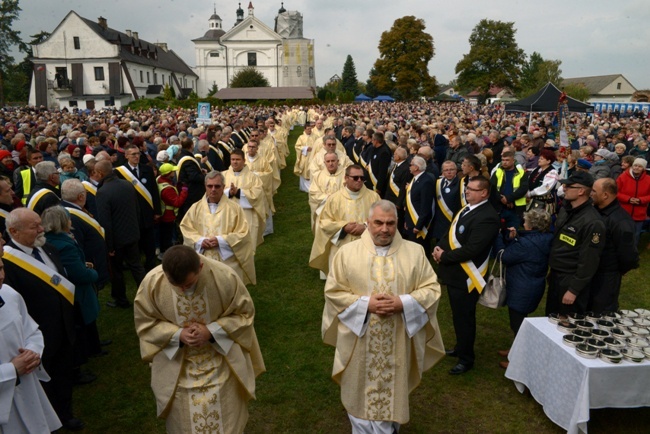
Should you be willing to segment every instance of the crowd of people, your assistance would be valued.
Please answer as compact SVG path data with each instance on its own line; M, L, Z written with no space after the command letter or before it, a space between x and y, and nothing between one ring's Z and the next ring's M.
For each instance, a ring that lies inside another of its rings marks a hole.
M459 359L450 374L464 374L475 364L476 304L486 282L489 259L499 250L507 270L507 301L511 327L515 335L524 318L537 309L548 280L547 313L616 311L622 275L638 266L638 246L650 202L650 177L646 174L650 120L639 117L621 118L611 115L572 115L568 126L570 141L562 144L554 117L546 114L532 116L504 112L501 106L416 102L383 104L375 103L305 107L238 107L213 110L210 124L196 124L196 111L180 109L156 110L52 111L16 108L0 110L0 227L7 237L4 258L6 276L1 295L17 290L42 334L40 345L17 344L8 357L15 360L13 382L36 371L35 357L52 379L42 385L57 418L45 402L37 422L50 428L82 429L84 425L72 412L72 387L97 378L83 366L89 358L108 354L96 325L100 309L96 291L111 285L111 308L131 308L123 272L128 269L139 288L134 307L143 360L152 361L152 388L170 433L201 429L196 423L219 423L228 432L242 431L247 419L246 401L255 396L255 377L265 370L253 328L254 309L245 284L256 284L255 250L273 230L274 202L290 152L288 136L292 128L305 126L295 145L297 186L308 195L313 242L308 263L326 279L323 339L338 348L332 377L340 383L352 426L359 433L375 423L386 432L408 421L408 385L445 354ZM448 293L456 339L455 347L444 350L435 314L441 289L431 265L432 261ZM404 382L365 384L369 388L385 387L395 396L394 411L372 407L377 400L363 394L358 381L389 375ZM375 355L371 350L386 318L399 338L389 354ZM202 399L192 398L193 382L181 380L216 360L222 360L201 389ZM410 348L427 363L408 366L394 361ZM392 361L366 377L364 360L370 356ZM221 391L239 397L232 402L214 398ZM178 378L179 389L171 390L168 378ZM39 339L25 314L23 324ZM222 299L205 289L214 286Z

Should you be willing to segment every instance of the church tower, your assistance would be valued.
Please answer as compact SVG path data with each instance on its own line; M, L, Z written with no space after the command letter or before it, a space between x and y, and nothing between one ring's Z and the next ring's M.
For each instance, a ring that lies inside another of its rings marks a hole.
M209 19L209 30L222 30L222 22L221 18L217 15L216 10L216 3L214 7L214 12L212 16Z
M236 12L236 17L237 17L236 21L235 26L239 25L243 20L244 18L244 12L242 8L241 7L241 3L239 3L239 6Z

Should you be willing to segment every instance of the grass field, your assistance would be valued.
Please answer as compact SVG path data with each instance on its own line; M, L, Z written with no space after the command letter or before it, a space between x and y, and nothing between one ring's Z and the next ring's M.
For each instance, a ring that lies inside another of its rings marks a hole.
M257 310L255 326L267 369L257 380L257 400L250 403L250 417L246 433L350 433L349 423L339 397L339 388L330 378L334 349L323 344L319 333L323 303L323 284L317 272L307 266L312 239L306 193L298 192L298 180L292 172L294 157L293 152L282 177L282 185L276 198L275 232L258 249L256 259L258 285L249 287ZM499 366L496 350L508 348L512 339L506 309L492 310L479 306L476 368L462 376L449 376L448 371L456 361L447 357L425 374L422 383L411 396L411 421L399 433L558 433L564 432L546 417L540 405L531 396L518 393ZM86 422L88 433L165 433L164 422L156 419L154 398L149 385L150 375L149 367L141 361L134 327L132 310L102 308L99 324L102 339L113 339L109 356L92 360L89 366L100 377L94 384L76 388L74 402L76 415ZM650 408L619 410L611 409L591 410L590 433L646 433L650 424ZM622 308L650 307L647 278L649 253L642 251L642 267L625 275L621 298ZM448 302L444 290L438 316L445 344L454 345L453 330ZM296 128L290 136L290 148L301 131ZM106 289L100 294L102 304L108 300L110 290ZM132 282L129 288L129 298L133 300L135 289ZM535 315L543 315L540 308Z

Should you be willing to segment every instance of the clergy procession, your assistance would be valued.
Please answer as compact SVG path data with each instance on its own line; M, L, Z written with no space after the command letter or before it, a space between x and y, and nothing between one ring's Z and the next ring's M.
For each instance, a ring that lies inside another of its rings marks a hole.
M268 305L290 307L291 296L269 300L258 290L269 281L268 265L286 271L287 286L298 274L313 281L321 322L299 325L319 335L328 347L331 379L340 387L340 400L352 433L396 433L411 420L409 395L434 397L441 392L422 385L425 372L438 364L452 376L484 371L489 363L479 341L484 336L478 304L486 296L492 260L505 265L505 302L510 329L495 331L511 342L527 316L534 316L546 296L544 315L601 314L619 311L625 274L639 267L650 202L650 176L647 172L650 119L612 113L574 114L562 126L549 114L524 115L506 112L498 105L474 106L463 103L372 103L268 107L250 106L213 108L208 124L197 123L197 110L171 109L156 111L108 110L83 112L11 109L0 110L0 220L4 248L0 273L0 433L43 433L64 430L95 432L77 409L91 385L107 373L92 370L98 360L124 359L124 344L105 321L132 310L141 359L148 371L157 413L168 433L248 433L249 401L265 395L255 382L260 374L279 368L265 362L265 345L260 336L278 325L269 320ZM494 346L495 364L507 370L509 349ZM268 246L289 240L295 250L283 253ZM300 218L286 211L291 206L305 210Z

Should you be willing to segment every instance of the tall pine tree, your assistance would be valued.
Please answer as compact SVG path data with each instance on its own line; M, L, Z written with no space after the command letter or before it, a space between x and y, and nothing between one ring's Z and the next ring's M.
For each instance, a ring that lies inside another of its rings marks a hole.
M352 92L356 96L358 93L358 82L355 65L351 55L348 55L345 62L343 69L341 83L341 92Z

